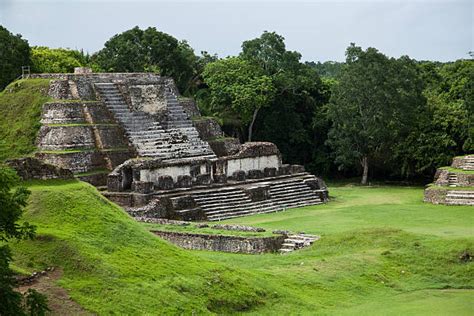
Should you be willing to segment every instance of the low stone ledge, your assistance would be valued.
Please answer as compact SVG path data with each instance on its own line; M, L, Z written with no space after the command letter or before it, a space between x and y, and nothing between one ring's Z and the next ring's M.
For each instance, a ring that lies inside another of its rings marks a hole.
M292 174L296 174L305 172L305 170L304 166L300 165L291 165L290 168L290 173Z
M428 188L424 190L424 202L426 202L434 204L446 204L446 201L447 189L437 188Z
M241 145L238 139L236 138L220 138L222 139L209 140L208 142L212 150L213 150L217 157L223 157L230 156L234 155L239 152Z
M200 118L193 120L193 124L198 132L201 139L205 141L211 140L216 138L223 137L224 135L218 122L212 118L202 117L200 117Z
M234 231L256 232L265 232L266 230L262 228L258 227L248 226L232 224L217 224L212 226L213 229L227 230Z
M269 191L271 186L267 185L254 185L256 186L246 187L248 188L243 188L243 190L249 197L253 202L263 201L269 199L270 195Z
M182 248L194 250L204 250L236 253L259 254L267 252L275 252L280 249L286 237L285 235L281 235L273 237L252 237L232 236L218 235L200 234L176 232L162 231L151 231L156 235Z
M51 164L46 163L38 159L31 157L26 157L28 158L23 158L8 160L7 159L6 164L12 168L17 172L18 176L24 180L28 180L37 179L41 180L56 179L72 179L74 178L73 174L70 170L55 166Z
M152 192L153 190L153 186L154 186L153 182L139 181L136 181L132 182L132 191L134 191L138 193L147 194Z

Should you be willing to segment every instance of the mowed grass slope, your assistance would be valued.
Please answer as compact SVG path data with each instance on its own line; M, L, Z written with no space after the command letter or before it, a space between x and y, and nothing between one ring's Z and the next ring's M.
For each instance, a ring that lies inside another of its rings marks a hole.
M15 158L24 156L30 154L36 150L35 142L38 130L40 127L40 118L42 105L51 99L47 95L50 79L29 79L15 81L5 88L0 94L0 161L7 158Z
M25 218L38 226L38 240L14 243L15 266L20 270L32 271L49 266L63 267L64 275L60 283L78 303L88 310L100 314L216 314L248 313L258 315L450 315L472 315L474 263L459 259L463 252L474 253L472 207L450 207L421 203L422 188L382 187L369 188L355 187L332 188L333 201L328 204L271 214L239 218L230 222L313 233L323 236L314 246L286 255L271 254L249 255L184 250L175 247L148 233L147 227L135 222L119 208L105 199L90 185L75 181L48 181L29 184L32 194Z
M65 272L59 284L70 292L71 297L87 310L100 314L186 314L229 313L248 310L264 303L270 292L259 284L259 280L252 274L201 258L192 253L173 246L157 238L128 216L124 211L101 196L93 186L77 181L46 181L28 185L32 193L24 219L36 225L38 236L37 240L12 243L15 267L21 271L41 270L48 266L61 267Z
M287 229L322 235L322 239L309 248L286 255L269 254L260 256L248 256L207 252L199 252L201 257L217 261L265 275L266 284L286 296L271 305L262 306L254 314L267 315L279 314L380 315L472 315L474 304L474 261L464 261L459 257L465 252L474 254L474 208L467 206L445 206L422 203L423 189L402 187L369 187L347 186L330 188L332 200L329 204L285 211L278 213L233 219L225 222L257 226L269 229Z

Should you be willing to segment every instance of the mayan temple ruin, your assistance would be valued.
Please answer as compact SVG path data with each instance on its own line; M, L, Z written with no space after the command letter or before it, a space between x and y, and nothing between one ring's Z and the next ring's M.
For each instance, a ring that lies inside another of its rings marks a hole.
M428 186L425 190L424 197L424 201L435 204L458 205L469 205L474 206L474 155L463 156L455 157L450 167L443 167L438 169L435 175L434 183Z
M237 139L226 137L215 120L201 116L193 100L181 97L172 79L149 73L92 73L87 69L79 69L73 74L35 74L30 77L52 79L48 93L55 101L44 104L37 143L38 149L35 157L42 161L72 171L77 177L98 187L104 196L122 206L133 216L139 219L158 218L216 221L246 215L279 211L289 208L325 203L328 199L328 192L323 180L306 172L302 166L283 164L280 152L272 142L252 142L241 144Z

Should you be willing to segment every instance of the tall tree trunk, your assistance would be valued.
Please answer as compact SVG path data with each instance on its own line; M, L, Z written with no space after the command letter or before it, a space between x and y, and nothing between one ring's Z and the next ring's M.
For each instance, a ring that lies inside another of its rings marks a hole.
M366 185L367 184L368 176L368 170L369 168L367 155L362 158L361 164L363 168L363 171L361 183L362 185Z
M254 111L251 123L250 124L248 130L248 142L250 142L252 141L252 137L253 127L257 117L258 111L259 113L259 108L256 108Z

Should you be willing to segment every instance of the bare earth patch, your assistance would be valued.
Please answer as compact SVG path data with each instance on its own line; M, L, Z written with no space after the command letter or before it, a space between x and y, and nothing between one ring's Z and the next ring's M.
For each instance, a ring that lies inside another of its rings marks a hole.
M44 275L40 276L30 284L20 286L18 289L21 293L25 293L29 289L33 289L47 296L48 301L48 305L51 311L48 315L95 315L84 310L81 306L71 299L66 290L57 285L57 281L62 277L62 269L56 269Z

